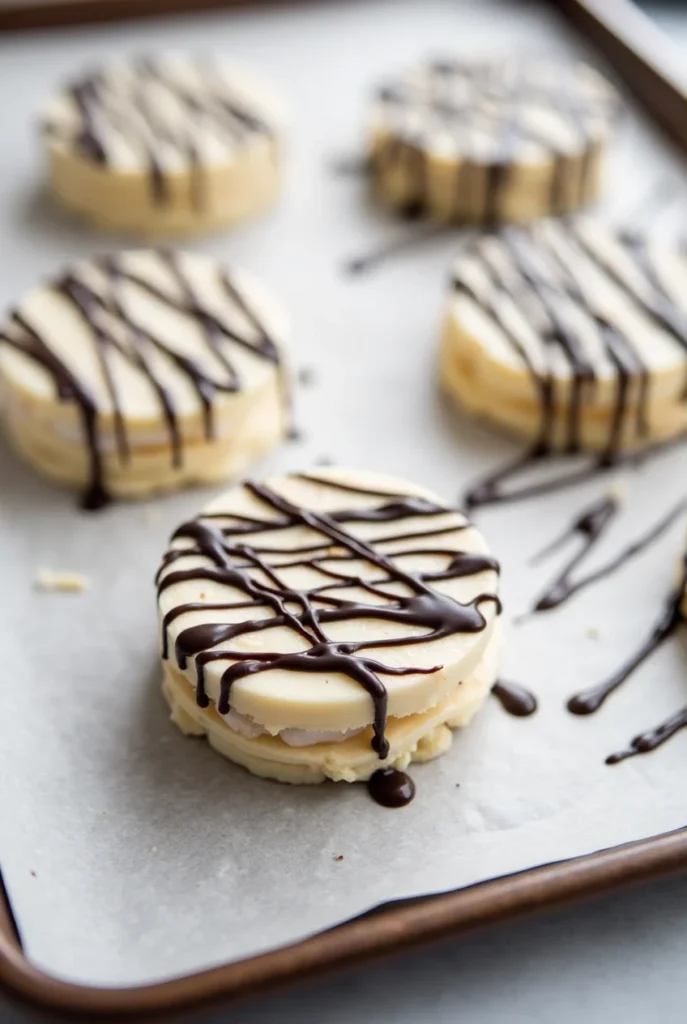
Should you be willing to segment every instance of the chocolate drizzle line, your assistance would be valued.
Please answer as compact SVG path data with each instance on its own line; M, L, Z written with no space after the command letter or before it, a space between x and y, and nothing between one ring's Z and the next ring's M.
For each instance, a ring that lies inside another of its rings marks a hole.
M644 242L616 240L625 256L631 259L639 285L591 242L583 229L571 222L561 238L560 229L549 224L546 230L511 228L478 241L469 251L470 260L478 265L488 286L484 289L476 288L458 266L453 288L486 311L527 369L540 407L540 435L529 449L470 488L463 500L468 509L545 494L588 479L623 461L639 461L665 445L647 446L643 453L623 453L623 440L629 429L640 442L648 436L647 411L650 382L649 370L630 337L591 305L576 267L583 262L611 280L642 317L648 319L687 352L687 315L677 308L660 283ZM567 416L565 454L578 454L581 450L580 438L585 400L596 388L597 370L586 354L576 326L564 309L572 304L595 326L602 349L616 373L616 396L606 448L586 464L539 482L505 486L555 452L556 383L550 363L556 353L562 354L568 366L572 383ZM515 305L541 343L546 369L538 369L504 315L503 300ZM496 245L507 264L508 272L493 257L489 246ZM565 252L555 241L565 241Z
M130 458L125 418L113 373L112 362L115 357L127 363L148 381L156 393L169 434L173 465L180 466L183 456L180 416L173 395L155 368L152 356L160 356L193 386L203 409L206 441L214 438L214 397L220 393L230 394L241 391L242 383L230 357L233 345L276 365L280 362L277 348L237 285L225 274L219 280L230 302L250 325L250 332L235 327L201 304L184 269L183 260L172 252L159 251L155 255L172 282L169 290L127 268L126 262L118 257L103 257L92 263L102 281L96 286L70 271L50 286L70 306L88 328L112 408L118 457L124 465ZM6 344L42 367L51 377L60 401L75 403L81 420L83 437L89 453L90 479L82 504L85 509L99 509L109 501L103 455L101 411L89 388L49 345L49 340L18 311L10 313L8 327L0 333L0 345ZM128 313L121 286L125 283L137 287L162 306L194 320L201 328L204 344L221 368L222 376L206 372L197 361L179 351L135 321Z
M348 275L360 275L370 270L384 262L390 257L407 250L412 249L427 241L444 235L450 230L450 226L442 222L430 222L421 225L390 242L383 245L363 255L347 259L344 264L344 269Z
M585 581L574 583L570 576L597 543L617 513L619 506L618 500L612 495L606 495L576 516L567 530L537 555L533 561L537 561L547 556L568 540L577 536L582 537L582 547L566 564L564 568L535 604L533 611L542 611L554 608L566 601L575 592L583 586ZM595 573L593 578L598 578L606 572Z
M650 458L683 445L687 440L687 433L683 432L672 439L647 446L637 451L619 452L612 463L601 460L597 457L591 457L582 465L567 472L554 475L543 480L501 491L498 485L516 477L520 471L546 462L550 453L535 449L529 449L474 485L462 495L460 504L470 510L485 506L521 501L567 489L608 473L612 469L625 465L637 467Z
M630 743L628 748L608 756L604 762L608 765L613 765L632 757L651 752L661 746L677 733L687 726L687 705L675 714L659 725L636 736Z
M102 166L112 166L110 151L113 138L123 138L142 153L148 165L151 197L156 204L165 204L172 198L168 177L160 158L161 151L172 152L176 164L180 158L191 171L190 198L195 209L203 209L206 203L206 193L202 154L198 143L204 130L235 149L253 134L272 136L272 129L247 105L245 100L232 93L231 85L204 60L194 60L191 65L195 78L193 84L183 83L159 61L145 57L133 61L127 68L128 75L116 80L107 70L87 75L69 87L68 91L81 121L75 133L73 128L65 129L48 121L43 128L52 136L70 141L86 159Z
M457 172L454 219L462 213L464 196L473 192L472 184L480 168L466 156L474 133L492 133L495 154L484 170L485 187L482 202L483 223L492 224L502 219L503 203L511 183L511 168L523 143L536 143L551 155L549 212L559 215L588 201L597 146L587 128L598 109L607 110L609 123L615 113L616 103L609 93L586 98L575 79L575 71L557 68L547 81L537 78L526 65L515 69L515 75L504 76L499 66L443 60L427 65L424 82L399 81L378 91L377 99L387 115L388 127L369 162L369 172L373 177L402 170L410 181L409 193L415 206L425 209L429 199L428 151L435 136L465 139L466 145ZM581 143L579 159L560 150L555 138L525 115L528 104L545 105L555 112ZM485 114L484 103L490 104L490 111Z
M344 155L335 157L329 161L329 169L334 175L342 177L366 177L371 173L372 169L371 161L365 155Z
M647 638L624 664L606 680L571 697L567 704L568 710L577 715L586 715L596 712L602 705L661 644L672 635L683 620L680 610L685 588L685 580L684 575L679 587L669 596L660 618Z
M382 760L390 751L386 737L387 691L381 677L433 673L442 668L393 667L367 656L372 649L413 645L458 634L480 632L487 624L480 607L485 601L501 607L496 593L482 593L466 606L432 589L431 582L499 570L496 562L488 556L442 548L408 547L385 556L377 546L429 534L414 531L390 533L369 543L349 533L345 523L401 523L408 518L422 517L428 520L452 511L415 496L384 494L385 502L376 508L317 513L293 503L264 484L245 483L245 490L269 512L269 518L219 513L183 524L172 537L190 542L189 546L168 550L157 578L159 594L178 583L207 580L238 590L245 599L225 604L188 603L173 607L162 619L162 657L170 657L168 631L173 621L191 611L264 607L268 615L240 622L207 624L185 628L177 636L174 654L178 667L185 670L189 658L195 657L196 699L201 708L209 704L204 678L206 665L216 661L232 662L221 675L218 711L224 715L230 708L232 686L238 679L272 669L303 672L341 673L356 681L370 695L374 708L374 735L372 746ZM326 635L326 624L366 619L397 623L424 630L419 634L365 641L336 642ZM272 629L287 625L306 643L306 650L290 653L248 651L217 647L249 633ZM305 526L319 538L300 547L287 549L262 545L260 535ZM280 578L281 569L307 567L323 577L323 585L306 590L290 589ZM398 561L408 555L445 556L445 569L431 573L407 572ZM379 578L363 579L346 571L346 563L362 561L379 570ZM380 498L382 493L327 480L319 480L319 484L340 491ZM384 603L363 603L344 596L349 588L362 589ZM175 566L188 557L202 556L208 564L186 569ZM388 592L387 585L396 583L408 588L408 597ZM467 528L467 522L434 532L452 532ZM288 561L270 562L268 555L286 556Z
M558 576L539 599L532 610L537 613L558 607L583 588L609 576L663 535L670 526L687 511L687 498L683 498L663 517L648 530L601 567L576 580L570 578L573 572L587 556L612 520L619 508L617 499L609 495L594 503L580 514L563 534L537 557L542 557L570 538L578 535L583 538L583 544L579 552L572 557Z
M519 684L499 679L492 688L492 693L498 700L504 710L511 715L518 717L526 717L531 715L537 710L538 702L534 694Z

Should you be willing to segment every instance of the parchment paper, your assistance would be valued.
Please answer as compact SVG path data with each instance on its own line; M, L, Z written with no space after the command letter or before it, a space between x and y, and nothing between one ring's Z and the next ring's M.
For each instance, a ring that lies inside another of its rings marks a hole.
M563 710L566 696L611 672L648 628L672 582L683 540L681 523L627 568L559 610L508 630L504 674L527 683L540 695L540 712L530 720L513 719L492 700L445 758L414 771L418 798L400 813L371 803L363 786L286 787L254 779L171 726L159 692L152 576L171 528L203 506L210 493L191 492L146 505L117 505L94 517L76 511L74 498L43 483L3 448L0 452L2 683L0 690L0 862L28 955L38 966L81 983L126 985L161 979L258 953L307 936L389 899L441 891L683 826L687 732L653 755L608 768L603 757L687 702L687 662L679 640L661 650L596 717L579 720ZM288 185L280 207L263 221L199 247L259 272L289 302L295 322L294 363L314 367L315 383L297 394L297 420L306 435L254 471L303 467L320 457L409 476L454 500L465 482L514 453L514 443L463 420L440 401L435 388L435 352L444 284L457 237L435 240L358 281L341 275L341 261L395 236L401 228L363 204L359 183L327 174L328 159L357 149L365 92L381 75L430 52L494 53L512 46L577 53L552 13L532 5L375 1L238 13L2 39L0 46L2 142L0 149L0 299L6 307L39 276L105 245L61 216L43 199L32 116L52 82L101 55L175 47L223 50L272 74L292 101L294 126ZM546 499L484 512L478 519L503 563L506 616L522 612L561 563L558 559L532 570L527 559L609 482L608 478ZM663 182L670 200L656 220L673 229L685 215L684 171L647 129L628 116L613 161L608 216L637 217L655 183ZM625 510L589 565L603 561L661 514L686 488L683 450L624 475L629 491ZM35 593L32 580L38 567L79 571L91 578L92 590L79 596Z

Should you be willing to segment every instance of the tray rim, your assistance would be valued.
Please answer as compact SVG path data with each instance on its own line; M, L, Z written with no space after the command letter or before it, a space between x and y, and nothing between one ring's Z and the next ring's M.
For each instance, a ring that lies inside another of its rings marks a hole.
M607 893L620 888L679 872L687 867L687 826L678 830L480 883L449 893L427 897L361 917L303 941L254 957L154 984L123 988L100 988L65 982L34 966L24 954L6 895L0 886L0 990L24 1002L63 1015L99 1020L127 1019L150 1020L172 1010L177 1012L212 1004L225 1003L255 993L267 994L313 975L332 972L466 932Z
M683 870L687 867L687 826L678 830L487 881L448 893L420 898L407 904L380 908L380 912L358 918L303 941L265 954L155 984L121 988L98 988L65 982L35 967L25 955L0 875L0 991L36 1007L89 1020L153 1019L164 1013L232 1000L258 991L266 993L316 974L331 972L492 924L503 923L536 911L543 911ZM652 119L687 154L687 96L667 73L657 69L656 50L661 31L644 40L638 10L630 0L552 0L561 12L614 67ZM176 13L239 5L250 0L32 0L28 4L12 3L0 10L0 31L142 15Z
M181 14L187 14L231 7L275 4L279 0L11 0L0 8L0 33L48 28L59 28L121 20L150 18Z

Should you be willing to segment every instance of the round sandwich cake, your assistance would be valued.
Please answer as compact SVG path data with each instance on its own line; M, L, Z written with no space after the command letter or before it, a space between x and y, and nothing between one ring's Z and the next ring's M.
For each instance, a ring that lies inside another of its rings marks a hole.
M566 214L596 200L600 193L602 157L617 107L616 92L595 70L581 63L568 64L548 59L512 58L486 64L437 59L415 68L377 89L370 118L369 162L374 188L383 201L407 213L424 213L441 220L484 223L508 221L523 222L549 214Z
M41 122L47 149L52 192L59 202L102 229L114 229L148 237L193 234L221 228L265 210L278 195L281 173L281 108L271 89L248 72L209 58L164 55L115 62L81 76L63 87L45 107Z
M243 272L226 272L212 259L196 254L141 250L82 262L25 296L0 329L1 417L16 448L38 471L57 482L82 490L84 507L97 508L113 497L141 497L189 484L218 482L233 477L282 438L286 427L287 399L282 347L289 329L284 313L260 282Z
M485 700L495 680L499 642L498 567L481 536L462 513L446 507L432 493L404 481L377 474L319 467L316 472L237 486L214 501L198 518L183 524L174 533L157 578L162 644L163 690L178 728L190 735L206 736L216 750L257 775L289 783L368 780L379 768L397 768L438 756L450 747L453 728L467 724Z
M466 409L529 439L540 452L589 450L612 461L618 453L668 440L687 430L687 257L677 246L622 234L590 217L565 222L549 220L530 227L513 227L481 237L467 246L454 264L452 286L447 305L440 361L443 388Z

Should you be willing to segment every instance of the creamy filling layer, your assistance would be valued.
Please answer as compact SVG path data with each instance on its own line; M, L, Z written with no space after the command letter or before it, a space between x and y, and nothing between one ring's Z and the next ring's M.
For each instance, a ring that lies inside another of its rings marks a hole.
M128 439L128 445L131 450L169 446L170 442L169 430L132 432ZM21 422L33 418L32 410L8 388L5 398L8 411L14 420ZM84 439L83 429L79 426L72 426L61 423L50 423L51 433L71 444L83 443ZM104 429L100 433L99 445L105 454L111 454L117 450L117 440L115 432ZM219 440L229 436L229 428L219 421L214 429L214 440ZM202 432L185 435L186 443L204 440Z
M291 728L282 730L276 736L291 747L302 747L325 743L338 743L343 742L363 732L364 728L353 729L343 732L304 730ZM227 713L221 716L232 730L239 733L247 738L272 735L266 728L249 717L230 709Z

